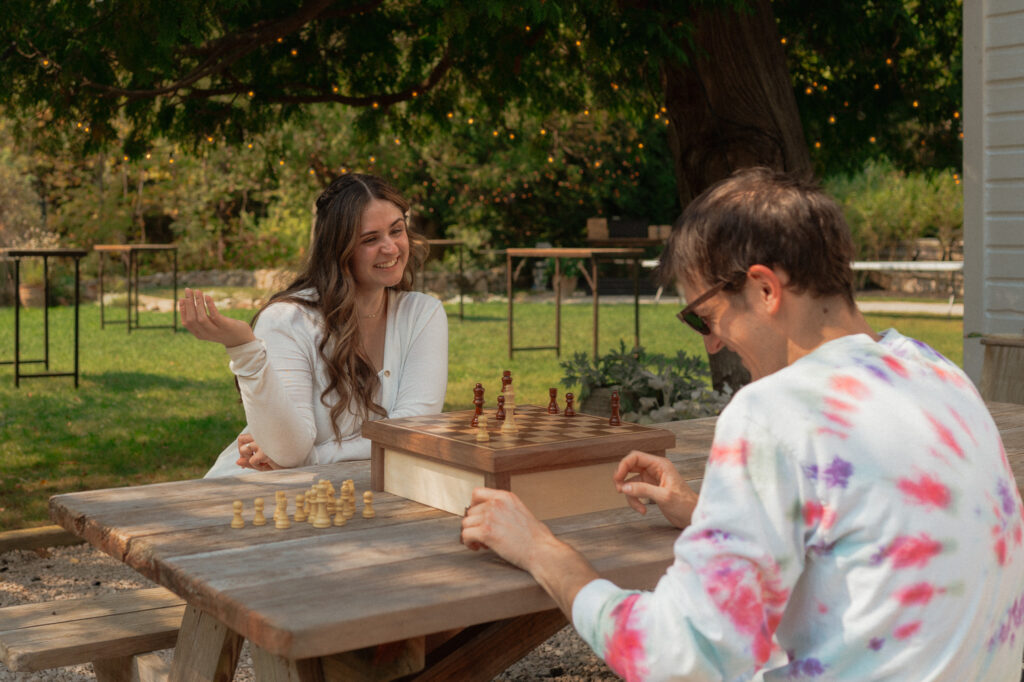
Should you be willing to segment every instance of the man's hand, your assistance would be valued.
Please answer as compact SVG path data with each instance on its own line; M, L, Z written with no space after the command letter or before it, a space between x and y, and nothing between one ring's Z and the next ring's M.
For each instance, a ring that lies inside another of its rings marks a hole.
M621 460L613 478L618 491L626 495L629 505L643 515L647 509L638 498L647 497L656 503L666 518L675 526L682 529L690 524L692 513L699 497L681 477L672 462L665 457L656 456L634 450Z
M182 323L196 338L220 343L227 347L232 347L244 344L255 339L252 329L246 322L226 317L218 312L211 296L205 295L202 292L186 288L184 296L178 303Z
M515 494L505 491L478 487L473 493L471 506L467 508L462 524L461 541L469 548L475 550L489 548L511 563L529 572L548 593L571 621L572 615L572 603L580 589L598 576L583 556L555 537L548 527L537 519Z

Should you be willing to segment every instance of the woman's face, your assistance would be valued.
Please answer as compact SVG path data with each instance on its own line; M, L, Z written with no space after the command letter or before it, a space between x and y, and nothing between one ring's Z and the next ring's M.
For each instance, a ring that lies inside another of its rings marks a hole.
M405 217L399 207L389 201L373 198L363 213L351 266L358 288L368 294L384 288L397 285L401 281L409 256L409 245Z

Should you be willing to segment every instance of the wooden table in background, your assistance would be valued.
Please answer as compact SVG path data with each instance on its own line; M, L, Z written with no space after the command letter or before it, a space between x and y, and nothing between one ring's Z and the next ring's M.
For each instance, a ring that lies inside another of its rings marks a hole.
M14 248L0 249L0 258L14 262L13 284L14 308L14 358L10 361L0 361L0 365L7 364L14 365L15 386L19 387L21 378L73 377L75 389L79 384L79 353L80 271L80 260L89 253L83 249L59 248ZM50 289L49 258L72 258L74 262L74 283L73 372L50 372L50 340L49 327ZM43 262L43 277L44 283L43 306L44 336L44 356L40 359L22 359L20 352L21 313L20 294L20 271L21 261L26 258L41 258ZM26 364L44 364L45 372L26 373L20 368Z
M531 577L488 552L471 552L458 543L459 517L385 493L376 495L376 519L351 518L345 527L318 530L304 523L282 531L268 526L230 530L231 501L242 498L250 521L253 497L266 498L271 517L275 490L301 491L317 478L354 478L359 492L369 487L369 462L362 461L217 479L177 482L58 495L51 499L51 514L58 523L187 600L189 604L176 647L171 680L208 680L235 667L242 638L250 640L257 679L321 680L412 676L416 679L489 680L564 625L565 620ZM549 521L555 534L582 552L602 575L627 588L651 588L672 560L672 546L678 534L652 505L643 517L628 509L592 513ZM713 434L715 418L662 424L677 435L677 447L668 453L687 480L700 483ZM990 402L989 407L1000 430L1019 487L1024 480L1024 406Z
M629 248L555 247L541 248L510 248L506 250L506 271L508 302L508 346L509 358L512 359L514 351L555 349L556 356L560 356L561 340L561 303L560 258L590 259L590 271L582 267L581 272L592 290L593 346L593 361L598 357L598 330L599 326L598 307L599 302L598 289L598 260L624 259L633 260L634 308L634 347L639 347L639 263L644 254L643 249ZM513 307L513 273L512 260L514 258L553 258L555 263L555 274L553 280L555 284L555 345L549 346L515 347L513 341L514 324Z
M134 329L159 329L164 328L177 329L177 289L178 277L177 244L99 244L92 247L99 255L99 269L98 273L101 320L101 329L107 324L116 324L125 323L128 334ZM139 319L139 302L140 278L138 257L140 253L155 253L157 252L171 252L173 261L172 278L173 293L172 306L172 325L141 325ZM124 260L127 296L126 307L126 319L108 321L105 317L104 286L104 271L105 257L108 253L121 255Z

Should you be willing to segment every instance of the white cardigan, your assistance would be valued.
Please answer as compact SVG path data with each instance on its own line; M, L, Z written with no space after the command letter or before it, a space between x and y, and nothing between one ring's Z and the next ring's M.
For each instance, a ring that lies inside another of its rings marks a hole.
M362 420L347 409L340 416L340 441L336 439L330 419L331 395L326 406L320 397L329 380L317 347L322 336L321 313L295 303L279 302L268 306L257 319L254 341L228 349L231 371L237 376L247 421L245 430L274 461L289 468L347 460L369 459L370 442L361 437ZM442 412L447 382L448 350L447 316L440 302L424 293L389 291L383 364L379 373L380 391L376 398L391 418ZM235 475L249 471L236 465L239 454L236 439L226 447L205 477Z

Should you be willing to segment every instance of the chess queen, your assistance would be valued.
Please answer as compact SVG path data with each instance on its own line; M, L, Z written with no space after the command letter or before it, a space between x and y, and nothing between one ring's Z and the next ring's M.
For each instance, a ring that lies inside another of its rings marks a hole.
M206 477L238 474L244 469L266 470L370 458L370 443L359 435L364 420L435 413L442 410L447 378L447 318L442 306L435 298L413 291L414 278L427 254L427 240L408 229L409 202L393 187L376 176L350 173L338 177L317 197L311 246L301 272L289 286L273 295L253 318L252 325L221 315L210 296L189 288L179 304L183 325L199 339L224 344L248 420L237 439L221 453Z

